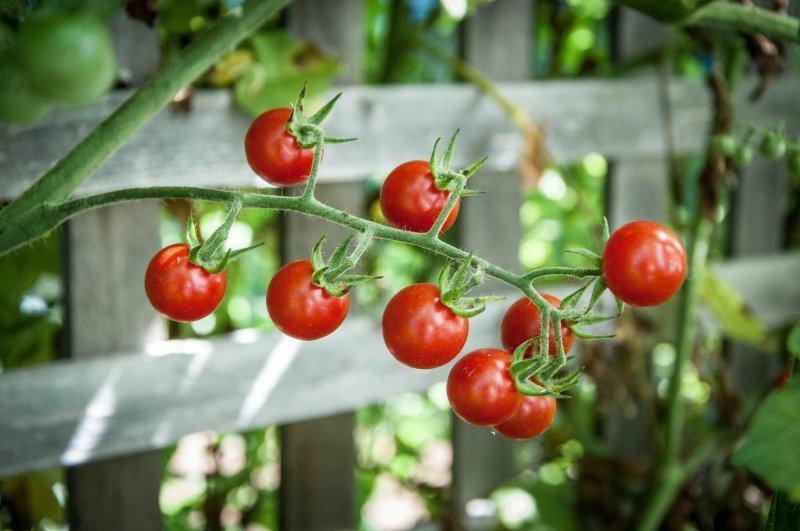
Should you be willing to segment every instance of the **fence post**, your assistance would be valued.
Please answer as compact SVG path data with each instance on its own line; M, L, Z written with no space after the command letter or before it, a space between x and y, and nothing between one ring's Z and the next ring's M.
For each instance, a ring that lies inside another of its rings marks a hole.
M356 456L354 442L355 412L346 413L285 425L280 428L281 449L280 528L291 531L353 529L356 521L355 480ZM297 0L289 7L289 27L294 36L312 39L326 52L342 61L343 69L338 81L344 83L358 83L362 75L363 31L363 1L349 0L345 2L317 2L310 0ZM309 257L312 248L321 235L327 235L326 251L332 250L350 231L323 221L289 213L284 218L283 248L286 261ZM320 200L359 216L366 214L361 182L318 184L315 193Z
M159 249L159 203L149 201L130 205L115 206L83 214L67 224L63 250L66 290L66 321L67 353L74 358L92 358L116 351L141 348L146 341L166 338L166 329L162 320L158 319L146 299L142 281L147 258ZM159 500L163 464L161 451L154 451L67 468L68 514L71 529L79 531L108 529L137 531L161 528ZM128 74L128 81L137 82L158 69L158 42L156 31L128 18L122 10L113 22L113 34L120 71ZM62 459L84 452L90 455L94 439L102 437L104 421L103 412L114 407L113 382L109 382L109 393L92 402Z
M494 81L528 80L532 71L533 35L533 3L527 0L507 0L482 6L476 15L467 20L464 30L464 55L467 61ZM479 171L470 187L486 190L488 195L468 198L463 203L463 209L460 215L460 240L462 247L490 258L495 263L512 270L519 270L519 245L521 232L519 210L521 204L520 179L515 167L508 171ZM516 471L514 456L515 443L493 433L487 428L472 426L453 415L453 497L455 513L467 529L476 529L494 525L481 520L480 505L468 506L470 501L485 498L502 482L511 478ZM512 298L518 295L499 283L489 283L486 287L496 293L506 291ZM498 326L497 344L488 346L500 347ZM473 154L470 160L479 158L480 154ZM490 144L500 139L490 139Z

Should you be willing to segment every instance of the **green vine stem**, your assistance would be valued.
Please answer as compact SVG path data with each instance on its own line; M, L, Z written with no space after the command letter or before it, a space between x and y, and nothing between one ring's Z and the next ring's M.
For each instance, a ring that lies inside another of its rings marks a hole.
M664 442L655 473L655 481L642 510L642 515L636 528L637 531L652 531L658 528L686 478L701 463L702 459L687 460L684 464L681 463L680 454L684 420L684 406L681 400L682 385L685 369L692 350L695 332L695 316L699 295L699 286L701 274L706 265L709 242L713 226L711 222L698 213L692 225L689 236L688 274L681 291L678 312L676 355L666 399L667 416L664 434Z
M184 49L180 55L163 67L161 71L140 88L125 102L21 195L0 211L0 241L8 238L10 232L18 231L29 235L34 227L26 227L26 212L40 208L44 205L59 203L67 199L78 186L137 129L171 101L180 90L191 83L213 64L220 57L288 4L290 0L248 0L227 16L218 21ZM2 246L0 254L12 250Z
M699 9L686 19L685 24L715 27L743 32L760 33L776 39L800 43L800 20L796 18L758 7L732 2L718 0L709 3Z

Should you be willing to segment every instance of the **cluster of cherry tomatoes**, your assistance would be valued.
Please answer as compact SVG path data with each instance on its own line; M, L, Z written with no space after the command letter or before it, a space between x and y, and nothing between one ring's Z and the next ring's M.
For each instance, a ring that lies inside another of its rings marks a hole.
M465 421L482 426L491 426L495 431L512 439L527 439L542 433L552 422L556 409L555 397L521 395L510 373L512 354L524 342L540 335L543 313L525 296L508 307L499 329L503 349L485 347L462 356L452 367L447 380L447 395L455 413ZM450 298L441 284L415 284L402 289L389 301L382 316L382 334L388 350L401 363L420 370L441 367L456 358L465 345L469 331L468 315ZM679 289L686 274L686 255L678 237L661 224L643 221L626 224L609 237L602 255L602 280L614 295L622 301L639 307L663 303ZM266 302L269 315L279 330L296 339L311 340L327 336L342 324L350 307L347 289L335 293L314 281L315 267L313 260L297 260L282 267L272 278L267 289ZM224 295L226 283L225 272L212 273L191 262L187 244L175 244L162 249L152 260L145 275L145 288L153 307L173 320L187 321L199 319L214 311ZM272 109L257 117L247 132L244 143L246 156L251 168L266 181L277 186L291 186L307 181L312 170L314 148L303 148L289 131L292 109ZM450 198L450 192L437 187L430 162L417 160L401 164L388 175L381 189L380 202L387 223L397 228L422 233L430 231ZM558 321L564 353L570 352L576 337L568 322ZM554 322L549 324L548 355L558 355ZM440 231L447 231L458 215L460 198L454 205ZM551 295L542 296L556 310L562 301Z

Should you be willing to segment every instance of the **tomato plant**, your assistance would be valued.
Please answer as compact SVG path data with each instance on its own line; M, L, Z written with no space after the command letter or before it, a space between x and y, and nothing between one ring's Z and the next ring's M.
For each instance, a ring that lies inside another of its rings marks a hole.
M509 372L512 356L501 349L485 348L470 352L457 361L449 373L446 390L452 408L459 417L472 424L484 426L495 426L511 418L519 408L523 397L517 390Z
M227 284L227 276L224 271L216 274L206 271L203 267L193 264L189 258L189 248L187 244L180 243L168 246L159 251L150 261L145 274L145 292L150 302L155 309L172 320L188 322L200 319L212 313L219 305L224 296Z
M423 369L438 367L451 361L462 349L467 339L469 328L468 319L457 315L441 301L439 288L432 284L415 284L400 290L390 301L383 312L382 325L383 337L388 349L397 360L411 367Z
M512 352L524 342L529 339L539 336L541 329L542 314L537 306L527 297L522 297L510 306L505 313L501 322L501 341L503 346L507 351ZM565 354L570 351L575 340L575 336L571 328L561 320L561 332L563 345ZM550 319L548 339L548 351L551 356L558 353L553 322ZM543 298L556 308L560 308L560 299L548 294L542 294ZM529 349L526 354L531 354Z
M426 232L432 228L438 216L444 208L450 196L450 192L437 187L428 161L416 160L403 163L390 172L383 184L380 193L380 206L385 217L392 226L416 232ZM456 220L460 207L459 197L439 232L445 233Z
M523 440L535 437L544 432L551 424L555 415L557 407L557 401L554 397L532 396L523 396L520 406L515 414L510 419L493 427L496 432L506 437L517 440Z
M285 334L298 339L307 340L319 339L335 331L345 319L349 308L349 293L339 297L331 295L322 287L315 285L312 281L314 269L310 260L305 259L292 262L283 266L272 278L267 289L266 302L269 315L279 330Z
M278 186L291 186L306 182L311 172L314 155L314 148L302 148L296 138L287 131L287 124L292 114L292 108L276 108L264 112L253 121L246 134L244 142L246 158L253 171L268 183Z
M18 35L18 51L20 64L31 87L40 95L52 101L68 105L82 105L94 102L107 92L116 78L116 64L113 46L104 22L98 17L89 12L63 12L42 9L31 13L21 26Z
M611 235L605 246L602 258L602 267L603 277L611 292L623 302L636 306L651 306L663 303L674 295L679 289L686 275L687 267L686 255L682 242L671 230L661 224L651 221L636 221L624 225Z

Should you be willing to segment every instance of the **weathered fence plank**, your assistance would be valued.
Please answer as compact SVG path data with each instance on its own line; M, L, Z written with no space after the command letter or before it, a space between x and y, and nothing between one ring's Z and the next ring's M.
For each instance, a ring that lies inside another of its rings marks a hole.
M497 105L472 85L348 87L327 122L330 135L360 137L357 142L331 146L320 169L321 180L356 180L375 173L388 173L399 160L413 159L428 151L436 138L460 128L461 132L455 163L463 164L485 154L490 156L485 171L508 171L517 165L519 142L513 140L516 131ZM243 138L251 118L232 107L228 91L197 91L193 97L193 112L186 114L167 108L131 137L98 171L77 190L78 195L133 186L174 185L207 186L252 186L264 183L251 172L243 155ZM547 146L559 161L577 160L589 152L599 152L610 158L663 153L663 133L653 125L659 122L657 87L654 77L632 79L530 82L506 82L497 85L507 97L529 111L532 121L547 124ZM126 97L117 92L95 107L58 111L46 124L25 128L0 127L0 199L18 195ZM708 115L707 94L698 83L677 82L670 88L678 152L694 151L703 143ZM768 95L763 118L787 119L800 113L796 107L772 107L771 100L781 103L791 98L797 84L788 79L776 83ZM508 134L508 141L496 141Z
M519 270L521 181L516 164L510 167L481 170L471 182L470 187L486 190L490 196L467 198L462 202L462 211L459 216L459 238L461 247L491 257L493 262L512 270ZM524 81L530 78L533 61L533 3L526 0L509 0L482 6L479 13L467 20L464 30L464 57L470 64L494 81ZM516 471L514 451L515 442L497 436L489 430L469 424L452 415L453 468L453 493L454 509L461 518L464 528L473 529L485 525L485 515L476 520L469 510L469 501L476 499L486 499L496 487L513 476ZM501 146L507 141L518 150L510 153L514 162L522 145L518 138L520 134L516 131L489 137L489 146ZM491 293L509 292L508 286L498 282L489 281L480 289ZM482 347L500 347L498 332ZM476 161L481 155L477 152L465 152ZM458 151L464 150L465 146L458 145ZM510 301L498 305L507 307ZM505 43L502 47L495 45L499 42Z
M148 258L159 249L159 202L146 201L135 205L118 205L90 212L69 222L63 242L65 268L67 352L72 358L84 360L108 356L117 351L142 348L148 341L166 339L166 327L150 306L139 282L132 282L131 278L140 279ZM67 467L67 511L70 528L77 531L107 529L136 531L161 528L159 497L163 472L163 455L156 450ZM159 67L158 38L155 30L129 18L121 10L114 21L115 49L120 69L130 83L141 82ZM63 454L74 462L81 462L81 455L91 449L96 437L102 437L102 424L87 416L75 429ZM106 387L98 392L100 397L111 389Z
M280 508L279 512L280 528L289 531L352 529L356 527L355 474L356 454L353 436L355 425L355 412L347 411L331 416L287 424L280 428L281 468ZM343 69L337 81L341 83L359 83L363 75L363 2L359 0L343 2L320 2L312 0L297 0L289 7L288 18L290 31L297 37L310 38L327 52L341 60ZM323 234L328 236L328 252L349 234L349 230L298 214L287 213L284 219L283 254L286 261L308 258L313 247ZM358 216L365 216L365 204L362 185L357 181L335 184L320 183L314 192L318 199Z

